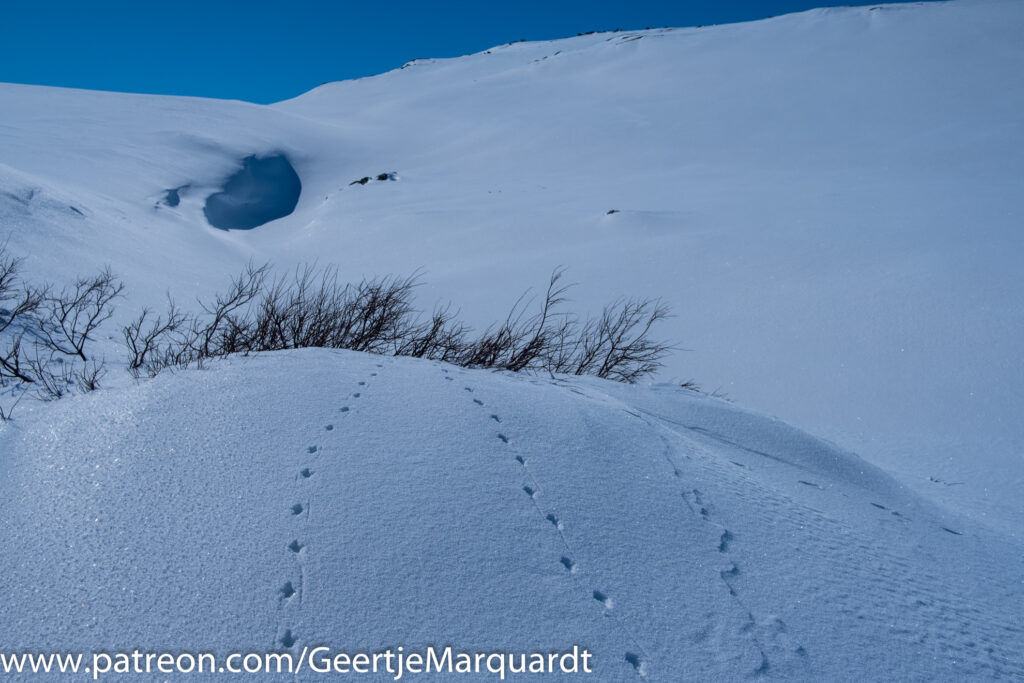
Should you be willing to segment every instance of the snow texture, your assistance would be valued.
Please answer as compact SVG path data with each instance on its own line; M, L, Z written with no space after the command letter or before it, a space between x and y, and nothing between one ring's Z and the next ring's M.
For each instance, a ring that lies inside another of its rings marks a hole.
M1024 372L1017 341L1024 336L1019 255L1024 252L1022 172L1024 165L1024 4L1011 0L823 9L740 25L596 34L552 42L515 43L458 59L422 60L381 76L325 85L295 100L268 107L237 102L90 92L12 85L0 86L0 231L40 275L59 281L109 263L127 282L129 296L121 310L161 304L168 288L180 303L207 296L250 259L289 265L315 260L336 265L350 277L426 270L425 307L451 299L471 322L482 326L559 264L569 267L577 309L590 311L617 296L663 296L676 314L664 334L684 348L665 369L664 378L691 379L856 451L923 494L1020 537L1024 522L1024 421L1019 420ZM284 154L302 180L302 193L293 213L248 231L210 229L202 209L245 158ZM402 182L348 184L384 170L397 171ZM183 187L177 207L163 203L167 189Z
M733 680L756 675L781 680L958 680L1024 678L1021 608L1024 582L1024 362L1024 296L1019 259L1024 250L1024 3L1012 0L823 9L738 25L596 34L557 41L509 44L454 60L419 60L380 76L330 84L275 105L0 84L0 235L29 276L63 285L108 263L128 287L97 343L112 367L121 361L118 326L171 295L186 308L220 290L249 261L337 266L343 280L425 270L422 307L449 300L478 328L503 315L526 286L543 284L554 266L566 265L580 314L618 296L661 296L676 314L662 334L682 347L652 387L501 375L406 360L312 350L232 360L135 384L116 369L97 393L45 405L25 401L0 436L0 647L273 649L325 642L354 648L451 642L466 648L563 648L576 641L596 651L601 680ZM687 378L730 395L736 407L671 386Z
M449 643L472 650L564 649L576 643L593 651L597 681L651 681L772 679L783 680L965 680L1024 677L1020 548L994 531L936 508L852 454L772 420L674 386L636 388L599 380L534 378L347 352L304 350L242 358L33 409L0 434L5 473L0 483L4 522L0 529L0 588L5 596L0 638L6 649L129 649L292 650L323 643L357 649Z

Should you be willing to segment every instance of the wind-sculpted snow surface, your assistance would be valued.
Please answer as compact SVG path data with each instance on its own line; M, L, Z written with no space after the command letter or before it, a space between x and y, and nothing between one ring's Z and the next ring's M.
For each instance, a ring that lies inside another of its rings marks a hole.
M318 644L351 651L447 644L469 651L561 651L578 644L594 653L595 681L744 680L977 680L1024 677L1019 542L938 510L860 459L788 426L674 386L634 387L604 381L497 374L417 360L307 349L215 362L206 367L26 410L0 431L0 588L4 596L0 640L6 650L291 651Z
M582 286L572 292L574 310L585 313L618 296L662 297L675 313L663 333L687 350L668 359L664 378L692 379L857 452L922 494L1017 536L1024 525L1020 343L1024 335L1024 298L1019 255L1024 252L1024 126L1024 3L1014 0L958 0L816 10L738 25L598 33L561 40L505 45L456 59L422 60L379 76L329 84L278 105L0 85L0 235L40 279L59 283L109 264L127 285L121 322L163 302L167 289L184 306L223 287L224 277L248 261L337 266L346 277L427 272L423 306L455 300L468 324L485 325L523 290L562 263ZM255 160L224 188L246 157L278 152L301 172L301 188L280 161L265 175ZM402 182L373 180L399 170Z
M278 154L264 157L250 156L243 160L242 167L226 181L222 189L207 198L204 208L204 214L211 225L225 230L236 229L247 230L289 215L293 212L301 194L301 180L286 156ZM176 190L173 195L168 192L168 205L176 207L180 200Z

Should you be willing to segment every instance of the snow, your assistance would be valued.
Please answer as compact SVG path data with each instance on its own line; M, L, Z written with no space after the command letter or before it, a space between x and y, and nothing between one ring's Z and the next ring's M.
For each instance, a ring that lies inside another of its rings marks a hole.
M242 167L226 181L221 191L214 193L207 197L203 210L205 218L211 225L225 230L236 229L251 229L291 214L301 195L301 181L285 155L273 155L264 157L248 156L242 162ZM172 208L180 204L181 188L169 189L165 203Z
M739 679L757 672L782 680L964 679L1023 676L1019 549L986 527L939 510L859 458L783 424L668 384L641 389L598 380L528 377L347 352L306 350L241 358L28 410L0 435L6 475L0 484L5 519L0 538L0 585L7 599L0 640L8 650L173 650L188 647L216 652L278 650L323 644L354 649L449 644L471 651L589 648L599 681L638 680L631 653L651 681Z
M454 60L421 60L381 76L326 85L296 99L269 107L240 103L3 85L2 175L41 197L67 197L63 208L5 198L0 208L11 243L41 275L66 280L70 263L86 271L109 262L127 282L133 305L159 305L168 287L182 303L210 294L247 260L334 263L353 277L427 270L424 306L451 299L479 326L561 263L582 286L574 292L581 310L619 296L663 296L678 314L664 332L688 352L676 354L664 377L693 380L859 452L923 493L1018 535L1024 515L1017 492L1024 483L1024 436L1018 416L1024 375L1016 341L1024 333L1017 253L1021 253L1024 79L1023 8L1010 0L977 1L819 10L740 25L588 35L561 41L512 44ZM249 155L285 154L302 180L302 194L294 213L243 235L210 229L203 215L203 204ZM350 186L355 179L395 171L401 181ZM86 214L78 224L62 219L72 206ZM171 188L181 188L178 207L163 201ZM938 487L929 478L964 484Z
M554 266L566 265L581 313L621 296L661 296L677 313L661 332L681 347L652 386L511 377L396 359L311 351L229 361L136 384L114 370L100 392L48 405L25 402L0 430L1 643L5 648L278 647L287 629L300 645L319 642L372 647L450 641L464 648L591 646L603 680L733 679L758 672L784 679L992 678L1022 676L1020 616L1024 469L1022 219L1024 215L1024 4L1011 0L822 9L738 25L595 34L557 41L509 44L457 59L417 61L380 76L330 84L276 105L0 84L0 235L31 277L63 283L108 263L128 287L100 343L110 365L119 363L118 326L171 293L186 308L218 291L248 261L337 266L344 279L425 271L422 306L450 300L479 328L502 316L526 287L543 285ZM274 197L278 183L231 182L247 159L285 158L302 188ZM227 189L244 222L207 221L208 200ZM686 378L726 393L735 406L671 387ZM282 216L253 227L252 207Z

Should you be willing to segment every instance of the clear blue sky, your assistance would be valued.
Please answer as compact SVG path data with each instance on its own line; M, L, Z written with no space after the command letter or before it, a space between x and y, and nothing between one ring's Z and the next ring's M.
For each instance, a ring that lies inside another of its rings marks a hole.
M745 21L822 6L869 4L859 0L660 0L514 0L451 0L447 2L392 0L236 0L172 0L163 3L146 0L55 0L40 3L6 2L0 17L0 81L94 89L242 99L262 103L291 98L322 83L385 72L417 57L455 57L519 39L542 40L572 36L580 32L670 26L689 26Z

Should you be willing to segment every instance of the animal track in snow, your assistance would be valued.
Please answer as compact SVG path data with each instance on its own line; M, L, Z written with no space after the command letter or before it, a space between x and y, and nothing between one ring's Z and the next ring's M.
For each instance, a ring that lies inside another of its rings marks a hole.
M959 532L951 529L944 526L940 527L945 531L951 534L958 535L958 536L963 535L962 532Z
M889 509L882 505L877 503L871 502L871 505L882 510L886 510Z
M820 489L822 488L821 486L813 482L808 481L804 480L798 480L798 483Z
M325 426L325 430L328 431L333 431L334 427L333 424L329 424Z
M630 652L625 652L625 661L632 665L639 675L644 676L646 675L644 662L637 654Z
M446 376L443 378L447 381L454 381L454 379L452 377Z
M760 659L758 665L751 673L755 677L768 673L771 665L768 654L775 651L766 649L762 624L758 623L749 607L739 594L736 587L742 586L740 567L734 562L730 562L726 568L719 571L720 579L736 606L746 617L747 623L741 628L741 632L747 634ZM698 488L681 491L681 496L692 513L717 528L718 536L717 551L723 554L729 553L734 539L733 534L716 519L717 515L714 506ZM627 659L641 676L645 676L644 662L640 655L627 652ZM671 455L673 450L671 444L663 437L666 458L677 473L678 469ZM741 463L729 460L733 464L744 469L752 469ZM812 482L800 481L805 485L822 488ZM797 647L793 652L804 655L802 647ZM642 653L643 649L633 651Z
M308 479L309 478L313 475L313 471L310 468L306 467L308 468L304 468L300 471L300 475L304 478Z
M473 391L473 389L472 388L467 386L468 387L464 387L465 391L472 393Z
M359 398L361 397L361 393L357 392L355 393L353 393L352 396L354 398Z
M522 485L522 489L531 500L539 515L554 527L560 541L564 554L560 555L559 562L572 578L573 583L579 584L578 567L572 558L573 548L564 532L564 525L555 513L546 511L542 499L538 502L539 484L527 467L526 459L520 454L514 454L515 460L523 467L529 482ZM635 648L635 652L643 653L644 650L635 637L621 620L612 613L613 601L608 595L599 590L593 590L592 597L603 605L605 612L604 616L611 618L616 622L617 627ZM627 652L628 659L640 676L645 676L644 663L640 656ZM502 432L495 435L505 444L509 444L509 438ZM491 414L489 418L500 424L503 422L499 414ZM465 391L473 393L474 389L469 386L463 386ZM484 401L473 399L477 405L484 406Z
M356 383L359 385L357 386L365 386L366 384L366 382L364 381L360 381Z
M303 513L304 509L303 505L301 503L297 503L290 508L293 515L297 516Z
M297 554L305 547L298 540L294 540L286 547L292 552Z
M691 510L698 514L707 521L710 520L710 512L707 506L704 505L704 501L701 492L697 489L693 489L688 492L683 492L682 496L687 503Z
M730 579L739 575L739 568L735 563L731 563L730 569L720 571L720 575L723 581L728 588L730 595L736 598L737 594L730 581Z
M295 595L296 591L291 581L288 581L278 590L285 600L289 599Z
M350 410L349 407L345 406L341 407L338 411L344 413L349 411Z
M307 449L307 453L311 454L315 454L318 450L318 446L312 445L314 446L309 446Z
M284 647L289 649L293 647L297 641L293 635L291 630L287 629L281 637L279 641Z

